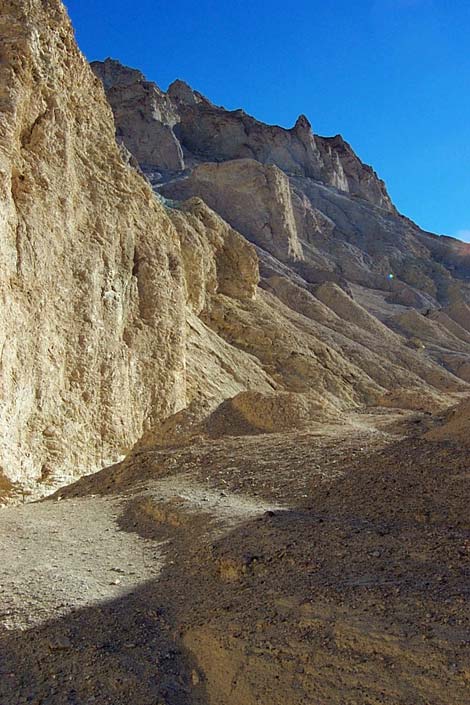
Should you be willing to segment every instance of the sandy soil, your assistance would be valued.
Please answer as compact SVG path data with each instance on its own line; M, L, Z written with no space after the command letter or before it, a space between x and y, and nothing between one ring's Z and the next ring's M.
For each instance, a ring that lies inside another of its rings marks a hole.
M142 450L122 464L90 476L41 503L9 508L0 513L1 584L0 601L0 704L9 704L204 705L465 705L470 702L470 612L468 602L470 578L470 525L467 508L469 472L467 455L457 445L420 440L429 416L394 412L370 413L357 418L362 430L332 427L319 432L222 439L164 451Z

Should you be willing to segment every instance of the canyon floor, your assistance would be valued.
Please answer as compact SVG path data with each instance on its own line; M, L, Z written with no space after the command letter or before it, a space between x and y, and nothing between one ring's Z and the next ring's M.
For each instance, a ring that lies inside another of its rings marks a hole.
M299 433L224 438L171 449L140 448L122 463L85 478L41 501L0 511L0 703L142 705L293 703L331 704L460 705L470 702L470 612L468 605L470 566L470 530L465 495L469 464L461 446L448 442L431 442L420 437L431 423L429 415L393 410L357 413L347 426L323 426Z

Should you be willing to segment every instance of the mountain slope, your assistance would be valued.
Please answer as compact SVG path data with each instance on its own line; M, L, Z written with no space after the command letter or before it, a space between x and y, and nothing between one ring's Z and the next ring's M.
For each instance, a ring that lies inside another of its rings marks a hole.
M141 435L188 405L210 411L227 399L247 390L273 394L292 392L313 397L341 417L343 410L379 402L387 392L407 387L437 395L443 406L452 404L454 394L467 390L470 342L449 327L458 311L460 329L468 289L466 255L451 243L428 236L395 212L381 180L338 138L330 140L314 136L303 117L291 131L267 126L238 111L227 113L179 81L164 93L140 74L110 61L92 67L101 77L114 110L119 140L124 140L159 193L155 198L123 146L114 144L112 119L101 89L74 44L71 28L60 3L6 4L2 14L2 30L6 37L2 66L3 262L3 293L2 422L4 430L1 464L4 481L49 482L95 469L127 452ZM440 301L450 305L437 316Z
M338 405L375 402L387 390L409 387L430 388L444 392L465 391L468 380L469 341L456 335L443 321L448 321L447 307L463 306L470 293L470 259L465 244L427 234L395 211L384 185L371 168L363 164L341 138L321 138L312 133L309 122L302 115L291 130L265 125L239 110L226 112L180 80L173 83L166 93L136 71L111 60L91 64L94 71L102 79L115 116L117 138L133 150L145 174L172 212L184 209L184 201L197 196L258 248L261 290L252 303L243 303L244 312L217 295L200 310L203 321L233 346L254 355L282 387L299 392L315 388ZM166 168L165 141L151 140L150 133L158 127L179 143L184 161ZM336 383L326 382L328 363L319 351L326 342L332 356L331 371ZM303 342L315 340L314 348L301 352L294 340L299 334ZM275 331L276 349L272 345L266 327ZM434 335L430 340L428 318L432 314ZM280 331L288 331L283 351ZM298 356L295 365L287 350Z
M10 493L16 480L43 493L75 476L89 475L42 501L0 511L0 704L201 705L468 705L470 656L468 470L469 399L435 419L430 416L468 393L470 334L467 251L463 245L423 233L395 212L379 179L338 139L316 138L302 117L292 131L267 127L238 111L228 114L179 81L165 95L135 71L107 63L102 73L121 134L135 156L115 145L113 120L102 89L76 47L60 0L7 0L0 5L0 286L1 494ZM102 464L128 450L124 461L95 472ZM136 157L158 193L142 178Z

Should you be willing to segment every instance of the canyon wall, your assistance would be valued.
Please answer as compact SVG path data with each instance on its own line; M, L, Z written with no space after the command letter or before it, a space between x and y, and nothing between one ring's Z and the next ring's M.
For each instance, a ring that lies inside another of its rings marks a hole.
M185 405L184 325L184 280L178 239L169 218L145 181L125 161L115 141L113 118L101 85L78 50L66 12L59 0L4 0L0 13L1 54L0 71L0 293L1 299L0 352L0 472L14 482L89 472L115 460L129 449L142 432L145 423L153 423Z

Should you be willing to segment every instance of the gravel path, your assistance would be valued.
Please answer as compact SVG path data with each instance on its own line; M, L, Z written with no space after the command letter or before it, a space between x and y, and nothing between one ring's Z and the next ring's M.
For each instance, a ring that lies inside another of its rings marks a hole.
M119 502L106 498L85 498L66 501L51 501L8 508L0 512L0 626L9 629L25 629L39 624L52 617L56 618L76 608L96 604L120 597L158 575L163 563L157 543L120 530L115 522L119 513Z

